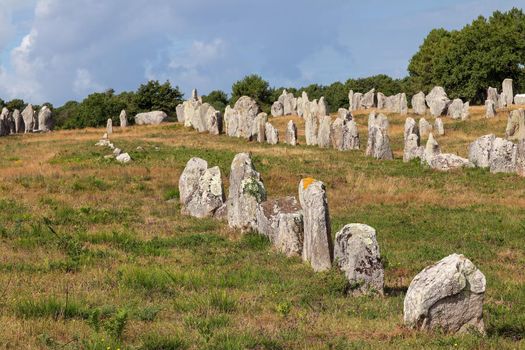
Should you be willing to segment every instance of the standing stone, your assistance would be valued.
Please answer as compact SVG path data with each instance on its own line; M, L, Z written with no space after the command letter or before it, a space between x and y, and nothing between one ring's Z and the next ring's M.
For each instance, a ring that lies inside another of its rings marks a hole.
M423 153L422 162L424 164L430 165L432 161L433 158L441 153L440 147L436 140L434 138L432 133L430 133Z
M304 231L303 212L298 202L295 197L286 197L274 200L266 201L260 204L257 209L257 231L261 234L267 236L277 250L288 256L302 256Z
M288 93L285 88L278 100L282 105L283 111L283 115L293 115L296 109L296 101L292 93Z
M15 109L12 115L13 121L14 119L15 129L15 133L23 133L24 131L24 124L22 116L19 110L17 109Z
M377 115L373 112L369 115L368 124L368 135L367 148L365 154L380 160L393 160L393 153L391 149L390 142L388 135L389 123L387 117L382 114Z
M516 151L517 153L516 145L510 141L500 138L495 138L493 142L491 151L490 152L490 173L512 173L516 171Z
M348 121L353 119L353 117L350 111L344 108L339 108L338 111L338 118L342 119L343 120Z
M505 104L510 107L512 104L512 99L514 95L514 90L512 86L512 79L504 79L502 85L502 90L503 90L502 94L505 94Z
M312 146L317 145L318 124L318 120L317 116L313 115L311 112L307 111L305 115L305 133L306 145Z
M464 107L463 101L460 99L454 99L448 108L448 115L453 119L462 119L463 109L463 105Z
M274 145L278 144L279 140L279 136L278 131L271 123L267 122L265 125L265 132L266 140L268 144Z
M451 333L461 333L468 332L471 327L483 333L484 328L482 312L486 281L485 277L473 263L462 255L453 254L431 266L427 267L414 277L408 289L404 302L404 324L410 327L423 330L438 329Z
M380 109L385 109L386 97L383 93L379 92L378 92L376 96L377 96L377 108Z
M494 101L492 100L486 100L485 103L485 107L486 111L485 116L487 118L491 118L495 117L496 113L496 105Z
M489 135L485 135L479 138L469 145L469 161L478 167L483 168L490 168L490 163L491 153L495 137L494 133Z
M304 220L304 242L302 256L303 261L308 261L316 272L329 270L332 266L333 256L333 244L331 234L331 227L325 185L321 182L311 178L301 179L299 186L299 200L303 210Z
M465 102L463 105L462 113L461 118L461 120L467 120L469 118L470 114L470 104L469 102Z
M110 117L107 121L107 125L106 132L108 135L109 137L113 132L113 125L112 120Z
M400 106L399 113L402 115L407 115L408 113L408 105L407 98L405 93L401 93L400 98Z
M287 125L286 136L286 142L288 145L295 146L297 145L297 128L295 124L292 120L290 120Z
M367 294L373 292L383 295L384 279L384 268L381 259L379 247L376 237L376 231L372 227L362 224L348 224L336 233L334 245L334 258L338 266L344 273L350 284L350 290L351 294L356 295Z
M22 116L25 130L23 131L26 133L32 132L34 128L34 115L35 113L31 104L28 104L22 112Z
M123 129L127 127L128 123L127 118L127 114L125 110L122 110L119 116L120 123L120 127Z
M317 140L318 146L321 148L328 148L330 147L330 143L331 137L330 139L331 127L331 117L329 116L323 116L320 120L319 130Z
M176 111L177 121L181 123L185 124L185 114L184 116L185 106L183 102L182 104L178 104L176 107ZM121 120L121 127L122 125L122 118ZM127 125L127 121L126 119L126 123ZM121 115L122 117L122 112ZM124 110L123 112L125 112Z
M521 139L516 146L516 172L518 176L525 177L525 140Z
M404 143L404 147L403 160L404 162L408 162L412 160L413 159L418 159L422 158L423 152L424 151L422 146L420 146L420 142L419 137L417 134L410 134Z
M361 93L353 93L352 98L352 107L351 111L362 109L362 105L361 103L363 94Z
M519 105L525 105L525 94L518 94L514 96L514 104Z
M346 130L347 128L346 134L344 131L343 138L343 149L346 150L359 150L360 148L360 138L358 129L357 125L354 120L353 120L346 122Z
M435 132L436 130L437 135L441 136L445 135L445 131L443 122L441 118L439 117L438 116L435 120L434 126Z
M344 135L347 130L345 127L346 122L341 118L337 117L334 121L331 126L330 136L331 140L331 144L333 148L341 151L344 150L344 141L345 135Z
M411 102L414 113L420 115L425 115L426 113L426 108L427 110L425 99L425 95L424 93L420 91L419 93L415 94L412 98Z
M229 227L247 231L251 229L256 230L257 226L256 212L258 204L266 201L266 191L260 175L255 169L252 163L251 156L247 153L240 153L235 156L231 166L229 181L230 185L227 203L227 217Z
M499 95L499 98L498 102L496 106L496 108L503 108L507 107L507 97L505 93L503 92Z
M234 108L238 113L238 128L237 133L239 137L250 140L251 136L252 126L255 119L259 113L259 107L254 99L247 96L243 96L235 103Z
M297 103L297 114L302 117L304 117L305 113L306 107L309 103L309 101L307 93L304 91L303 90L301 97L298 98Z
M218 135L222 133L223 129L223 120L221 112L219 111L211 110L207 118L208 126L207 124L207 129L211 135Z
M362 108L367 109L374 108L376 104L375 103L375 89L371 89L371 90L364 94L361 100L361 104Z
M151 111L153 112L140 113L138 114L134 117L136 126L137 125L158 125L164 121L167 117L166 113L162 111Z
M325 101L325 99L323 95L319 100L317 104L318 104L318 116L320 117L327 116L328 114L328 107Z
M256 141L257 142L262 143L266 142L267 138L267 136L266 125L268 121L268 117L266 113L263 112L258 114L254 121L252 128L253 128L252 133L252 141Z
M284 107L280 101L275 101L272 105L271 110L271 114L273 117L277 117L285 115L284 114Z
M413 118L409 117L407 118L406 118L404 126L404 140L406 143L406 139L407 141L409 135L413 134L420 135L418 126Z
M506 129L506 133L505 135L508 140L518 140L525 139L525 112L522 108L518 110L515 110L510 112L507 123Z
M487 90L487 100L489 100L493 101L495 105L498 103L498 92L496 88L489 87Z
M38 121L39 131L46 132L50 131L53 127L52 113L48 106L43 106L40 110L38 116Z
M423 137L427 136L433 129L432 125L424 118L421 118L419 121L419 128L420 136Z
M435 86L425 98L426 102L430 109L431 116L437 117L442 115L446 113L450 101L443 87Z
M191 158L188 162L179 180L179 189L182 214L200 218L209 217L213 217L218 209L224 204L224 196L220 169L216 167L208 169L208 165L205 160L198 158Z

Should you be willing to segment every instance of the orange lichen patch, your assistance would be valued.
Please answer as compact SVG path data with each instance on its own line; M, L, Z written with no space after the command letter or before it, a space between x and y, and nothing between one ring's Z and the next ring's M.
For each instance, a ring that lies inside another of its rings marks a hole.
M306 190L315 180L314 178L310 177L303 179L303 189Z

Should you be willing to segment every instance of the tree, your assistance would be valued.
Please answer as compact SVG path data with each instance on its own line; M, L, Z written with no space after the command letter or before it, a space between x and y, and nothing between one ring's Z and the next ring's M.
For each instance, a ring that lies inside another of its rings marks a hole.
M226 105L228 105L229 100L227 94L221 90L213 90L215 91L211 91L208 95L202 96L202 99L204 103L208 103L214 107L217 110L224 112Z
M160 84L156 79L155 81L149 81L145 84L141 85L135 94L135 102L139 110L144 111L160 110L165 112L170 116L174 116L176 113L176 106L183 102L183 96L178 87L173 88L170 82L166 81L164 84Z
M22 99L14 99L8 102L7 101L6 107L11 111L15 111L13 110L17 109L21 112L24 108L26 104Z
M258 75L253 74L245 77L241 80L234 83L232 87L232 95L230 103L233 105L240 97L244 96L248 96L254 99L259 105L262 110L269 112L271 104L274 102L270 100L271 95L271 91L269 87L269 83L263 79Z

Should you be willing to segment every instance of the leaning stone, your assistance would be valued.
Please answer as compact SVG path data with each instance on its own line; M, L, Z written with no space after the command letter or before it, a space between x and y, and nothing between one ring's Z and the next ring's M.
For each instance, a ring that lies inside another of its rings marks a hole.
M277 117L285 115L284 114L284 108L281 102L279 101L275 101L272 105L271 110L271 114L273 117Z
M512 173L516 171L516 145L510 141L500 138L495 138L490 153L490 173Z
M297 128L295 124L292 120L290 120L287 125L286 134L286 143L292 146L296 146L297 144Z
M321 148L329 148L331 139L330 135L331 131L331 117L329 116L323 116L320 120L319 130L317 140L318 146Z
M331 227L325 185L321 182L311 178L301 179L299 186L299 200L303 210L304 220L304 242L302 256L303 261L308 261L316 272L328 270L332 267L333 253L333 244L331 234Z
M483 168L489 168L490 164L491 152L495 138L495 134L488 134L490 135L485 135L479 138L469 145L469 161L478 167Z
M421 118L419 121L419 128L420 136L423 137L427 136L428 134L432 132L433 128L431 124L424 118Z
M413 96L411 102L414 113L420 115L425 115L426 113L426 108L427 110L425 99L425 95L423 92L419 92Z
M116 157L116 160L121 163L127 163L131 161L132 160L129 154L127 153L122 153Z
M126 128L128 124L127 115L126 111L124 110L122 110L119 116L120 123L120 127L122 128Z
M267 122L265 125L265 132L266 140L268 144L274 145L278 144L279 140L279 135L278 131L271 123Z
M251 156L247 153L239 153L234 158L231 167L229 182L230 184L227 205L227 217L229 227L239 229L243 231L256 230L257 226L256 210L258 205L266 200L266 191L260 175L255 169L252 163Z
M518 110L515 110L510 112L507 123L506 129L506 133L505 135L507 139L512 140L518 140L525 139L525 112L522 108Z
M445 131L443 122L441 118L440 117L436 117L434 125L435 131L437 134L437 135L441 136L445 135Z
M486 100L485 103L485 107L486 111L485 116L487 118L491 118L495 117L496 113L496 105L494 101L490 100Z
M113 133L113 125L112 120L111 118L107 120L107 125L106 132L109 136L110 135Z
M376 237L376 231L372 227L362 224L348 224L336 233L334 245L334 258L337 265L344 273L350 284L350 290L351 294L356 295L375 293L383 294L384 280L384 268L381 259L379 247Z
M140 113L135 116L135 124L140 125L158 125L164 121L167 117L167 113L160 111L151 111L153 112Z
M404 300L404 323L409 327L423 330L436 329L451 333L464 333L473 328L483 333L484 327L482 313L486 281L485 276L476 267L473 263L462 255L452 254L433 265L425 268L412 280Z
M39 131L46 132L51 131L53 127L53 124L52 113L48 106L43 106L40 110L38 114L38 121Z

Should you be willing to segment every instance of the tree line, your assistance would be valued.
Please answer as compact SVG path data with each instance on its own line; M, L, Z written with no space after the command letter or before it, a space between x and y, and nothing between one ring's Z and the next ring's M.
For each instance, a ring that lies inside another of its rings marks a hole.
M411 96L421 91L427 93L436 85L443 86L451 98L460 98L473 104L482 104L486 97L486 90L489 86L501 88L501 82L506 78L513 78L515 91L525 92L525 15L522 9L514 8L506 12L496 11L488 18L481 16L460 30L448 31L442 28L432 30L424 40L418 51L411 59L408 66L408 76L398 80L384 74L332 83L328 85L313 84L303 87L273 87L259 75L249 75L234 83L229 94L220 90L215 90L202 97L203 102L207 102L222 112L228 104L233 105L241 96L246 95L254 98L265 112L269 112L273 102L277 100L284 88L298 97L302 91L306 91L311 101L324 96L330 112L335 112L340 107L348 108L348 90L364 93L374 88L388 96L402 92L406 92L410 103ZM184 97L178 86L174 86L169 82L150 81L140 86L137 91L117 93L112 89L91 94L81 102L70 101L57 108L48 103L46 104L53 110L56 127L68 129L100 126L105 124L108 118L118 119L121 110L125 109L130 117L142 111L162 110L172 117L176 117L176 106L184 101ZM23 100L17 99L6 102L0 99L0 106L5 106L11 110L17 109L22 110L26 104Z

